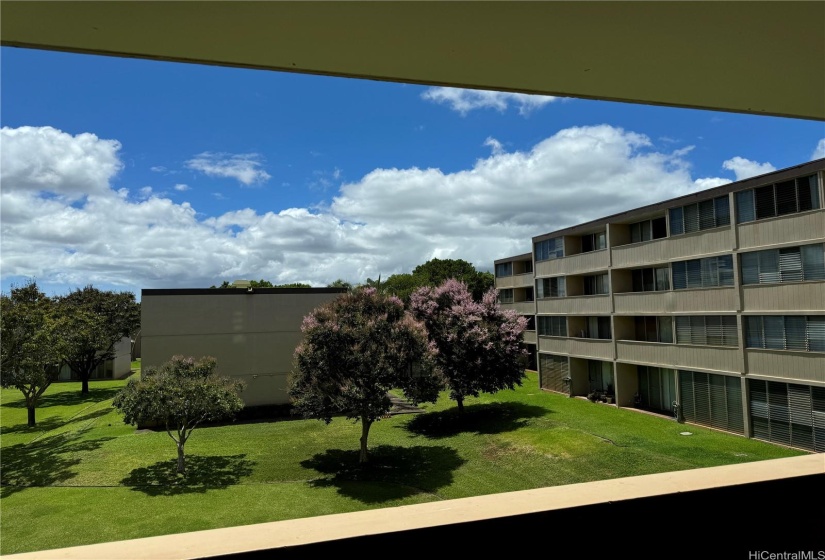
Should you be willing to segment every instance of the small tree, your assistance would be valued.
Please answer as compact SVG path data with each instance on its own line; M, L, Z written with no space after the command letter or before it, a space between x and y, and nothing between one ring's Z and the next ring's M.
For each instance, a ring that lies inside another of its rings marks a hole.
M184 447L195 428L203 423L231 418L245 406L239 394L244 388L242 381L216 375L216 359L206 356L197 361L193 358L178 355L158 367L150 367L143 371L140 380L130 379L126 387L114 397L113 406L124 414L124 421L129 424L144 425L162 425L176 444L178 453L177 470L179 474L185 474L185 460Z
M303 319L302 330L304 340L295 350L296 367L291 375L289 390L294 409L307 417L317 418L329 424L334 415L342 414L362 424L359 463L368 462L368 438L371 425L391 411L390 389L400 388L413 403L437 401L441 381L434 369L433 355L423 326L406 313L401 299L378 292L375 288L367 287L347 293L316 309Z
M0 335L0 366L2 373L0 380L1 387L18 389L24 394L28 415L28 426L36 426L35 411L40 397L57 377L59 372L59 356L55 349L56 343L53 302L40 290L33 280L21 287L12 287L10 295L2 294L0 298L0 320L2 324Z
M425 324L430 340L439 349L436 358L445 379L452 399L457 402L459 413L463 413L464 399L469 396L477 397L481 392L491 393L521 385L524 378L524 358L526 351L522 345L523 334L528 321L511 310L502 310L496 301L497 293L495 289L488 290L479 301L475 301L466 284L451 278L437 288L423 287L412 294L410 307L414 316Z
M59 339L58 349L62 358L80 377L82 384L81 393L88 393L91 374L100 364L114 358L115 345L124 337L130 337L140 329L140 306L135 300L134 294L130 292L103 291L88 285L82 289L78 289L57 299Z

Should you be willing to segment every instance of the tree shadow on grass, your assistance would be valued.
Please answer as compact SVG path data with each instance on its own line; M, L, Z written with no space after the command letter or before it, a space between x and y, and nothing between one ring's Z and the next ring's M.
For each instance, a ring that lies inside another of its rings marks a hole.
M359 464L359 450L328 450L302 462L303 467L313 469L324 475L323 479L312 481L310 485L316 487L338 487L338 493L365 503L380 503L425 493L435 493L440 488L452 483L454 470L466 463L453 448L442 446L427 446L405 447L382 445L369 450L369 463Z
M78 433L71 434L60 434L40 439L30 443L21 443L2 448L2 468L0 472L0 497L4 498L29 487L37 487L57 485L65 482L77 475L72 468L82 461L81 453L98 449L104 442L115 438L107 437L80 441Z
M117 387L105 388L94 388L90 387L88 395L80 393L80 385L78 381L78 387L76 391L68 391L41 396L38 403L37 408L38 409L54 406L74 406L88 403L105 401L113 398L122 389ZM21 399L6 403L3 403L2 407L15 408L26 408L25 399Z
M209 490L225 488L239 483L241 479L252 474L255 462L246 459L246 453L232 456L186 456L186 474L177 475L177 459L157 462L149 466L133 469L127 477L120 481L122 485L129 486L132 490L142 492L150 496L169 496L194 493L204 493Z
M550 411L543 407L528 405L516 402L477 404L465 406L463 414L459 414L457 406L444 411L425 413L414 417L402 427L410 432L433 439L455 436L462 433L494 434L512 431L523 427L526 423L528 418L536 418L547 415Z
M111 413L112 409L108 407L104 407L87 413L81 416L74 417L68 420L60 416L52 417L42 420L37 421L36 426L31 427L26 423L17 424L13 426L0 426L0 435L19 433L28 433L35 434L40 432L45 433L69 424L85 422Z

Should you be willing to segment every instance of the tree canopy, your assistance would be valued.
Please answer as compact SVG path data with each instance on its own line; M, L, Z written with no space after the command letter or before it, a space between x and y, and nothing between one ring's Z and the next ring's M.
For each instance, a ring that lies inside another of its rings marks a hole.
M17 388L23 393L28 411L28 426L36 426L35 412L39 399L52 382L58 377L60 356L56 350L57 338L55 324L54 304L38 287L35 281L30 281L23 286L11 288L10 295L4 294L0 297L0 320L2 327L0 334L0 368L2 372L0 383L4 388Z
M433 354L423 325L412 318L399 298L382 293L371 287L365 287L344 294L317 308L304 318L302 325L303 340L295 352L295 367L290 378L289 391L294 409L305 416L331 422L333 416L341 414L362 424L359 463L368 462L368 438L371 425L389 413L392 406L389 391L400 388L412 403L436 402L442 382L436 372Z
M130 292L103 291L90 285L55 299L58 318L56 325L59 336L57 348L63 361L69 365L79 376L82 382L81 393L88 393L89 388L88 383L90 376L99 365L114 358L115 345L124 337L130 337L136 334L140 326L140 304L136 302L134 294Z
M140 380L130 379L127 385L114 398L112 406L122 412L126 423L140 425L159 425L165 428L168 434L176 444L178 453L177 473L185 474L185 445L195 428L204 423L231 418L243 408L244 404L240 396L244 386L240 380L219 376L216 371L217 363L214 357L205 356L199 359L178 355L157 367L150 367L143 371Z
M311 288L311 285L303 283L291 283L276 285L265 279L258 280L250 280L250 288ZM224 280L221 285L217 286L213 285L209 288L235 288L234 284Z
M411 295L418 289L426 286L435 287L443 284L446 280L453 279L465 283L476 301L480 301L485 293L494 286L494 277L492 273L479 271L469 262L459 259L439 259L435 258L415 267L411 273L402 273L392 275L382 282L368 279L367 284L399 297L408 305Z
M463 412L464 399L469 396L477 397L481 392L493 393L506 388L511 389L521 384L525 376L524 359L526 352L521 344L527 320L511 310L502 310L497 302L497 291L492 288L485 293L480 301L474 300L466 284L450 278L437 288L422 287L411 295L410 309L413 315L424 323L430 340L437 348L436 360L445 378L450 397L457 402L459 413Z

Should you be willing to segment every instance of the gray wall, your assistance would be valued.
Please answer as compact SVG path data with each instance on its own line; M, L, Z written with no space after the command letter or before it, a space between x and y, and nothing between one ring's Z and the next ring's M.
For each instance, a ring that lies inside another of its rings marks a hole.
M303 318L315 308L335 298L345 290L312 288L308 289L256 289L251 292L244 289L158 290L143 290L141 304L142 370L159 365L175 355L199 357L208 355L217 358L218 373L242 379L248 385L242 395L246 406L288 404L287 378L292 368L294 350L301 340L300 326Z

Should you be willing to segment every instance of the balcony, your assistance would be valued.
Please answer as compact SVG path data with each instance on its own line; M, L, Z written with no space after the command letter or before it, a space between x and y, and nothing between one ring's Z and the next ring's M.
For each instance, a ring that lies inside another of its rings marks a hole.
M776 350L749 348L746 351L749 375L763 375L767 377L781 378L791 381L795 380L807 382L816 382L825 383L825 353L813 352Z
M538 314L556 314L575 315L579 314L598 315L610 314L611 310L611 303L609 295L594 295L590 296L573 296L561 298L547 298L536 300L536 309Z
M516 312L521 315L531 315L535 314L535 301L521 301L523 302L504 303L500 303L500 307L504 310L512 310Z
M617 361L657 366L675 369L690 369L695 368L716 371L739 373L743 371L743 363L741 350L736 347L706 346L679 344L655 343L639 341L619 340L616 344Z
M609 339L596 339L565 337L553 337L539 336L539 351L555 354L567 355L576 357L589 358L604 360L613 360L613 341Z
M687 313L698 312L731 311L737 310L738 302L737 294L735 288L707 288L705 289L695 289L670 291L614 293L615 314L672 313Z
M737 225L739 249L757 248L781 243L800 242L825 238L825 210L820 209L799 214L793 214L760 220Z
M364 550L404 551L420 546L424 540L460 543L462 555L489 556L490 542L478 535L519 531L540 535L552 526L557 534L571 534L582 529L582 519L610 519L611 530L625 535L634 535L642 518L647 532L666 534L674 530L672 515L657 515L653 512L701 511L704 525L726 528L727 538L713 543L716 557L747 558L748 551L821 550L821 529L825 524L825 509L816 503L802 515L777 516L771 520L770 530L754 532L752 515L732 515L729 507L706 507L714 503L735 504L738 512L783 511L796 497L809 496L812 490L825 484L824 453L770 460L622 478L386 508L112 542L12 555L7 560L111 560L116 559L149 560L172 558L180 560L254 558L274 558L289 560L330 555L349 556L363 554ZM679 544L676 558L699 558L707 555L709 545L706 539L687 539ZM661 552L634 547L634 558L658 558Z
M498 289L512 288L527 287L532 287L534 284L534 278L532 273L526 273L517 275L498 277L495 278L495 287Z
M560 258L536 262L536 276L550 276L554 275L582 273L598 271L607 269L609 264L609 255L608 250L598 250L590 252L576 254Z
M723 252L732 250L734 245L732 229L728 225L717 228L690 233L667 238L632 244L612 247L612 266L616 268L640 266L666 262L673 260Z
M529 331L524 331L523 335L523 339L524 343L529 344L537 344L537 335L535 330L527 330Z
M743 311L780 311L815 312L821 315L822 302L825 302L825 282L818 281L775 284L746 285L742 287Z

